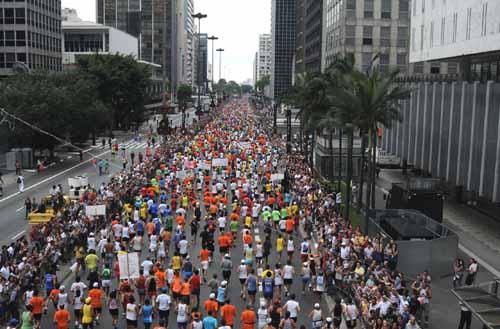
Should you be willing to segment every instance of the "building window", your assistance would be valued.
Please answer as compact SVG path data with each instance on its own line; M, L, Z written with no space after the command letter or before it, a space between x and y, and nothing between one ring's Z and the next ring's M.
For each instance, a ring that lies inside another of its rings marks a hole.
M362 53L362 67L363 71L369 70L368 69L372 61L372 53Z
M346 16L349 18L355 18L356 16L356 0L347 0L346 7Z
M425 4L426 0L422 0L422 13L425 13Z
M417 63L415 63L414 66L414 73L417 74L422 74L423 72L423 63L421 62Z
M373 18L374 0L365 0L364 3L364 18Z
M482 5L482 30L481 35L484 36L486 35L487 27L487 16L488 4L487 2Z
M15 23L18 24L25 24L25 9L23 8L16 8L15 11L16 18L15 19Z
M445 36L446 20L444 16L441 21L441 45L444 45L445 43Z
M440 74L440 63L438 62L433 62L432 64L431 62L430 73L431 74Z
M458 17L457 13L454 13L453 16L453 29L452 42L454 43L456 42L457 30Z
M388 54L380 54L379 60L379 64L380 70L382 73L387 73L389 70L390 59L390 55Z
M380 46L383 47L390 47L391 45L391 29L390 25L389 27L382 26L381 28L380 26Z
M407 63L407 54L403 54L405 53L401 54L397 54L397 59L396 57L397 63L398 67L399 66L408 64Z
M397 34L397 47L404 48L408 47L407 46L408 32L408 28L406 27L398 27Z
M429 42L430 44L430 48L432 48L434 43L434 22L432 21L430 25L430 38Z
M417 9L416 11L417 5L417 0L413 0L413 4L412 13L414 17L416 14Z
M5 8L4 11L4 24L9 25L9 24L13 24L15 23L14 14L14 9L12 8Z
M421 28L420 35L420 50L423 50L424 46L424 26L423 24L419 27Z
M465 38L466 40L470 40L470 36L471 22L471 8L469 8L467 9L466 26L466 34Z
M411 43L412 41L412 50L415 51L416 49L416 42L415 38L416 34L415 28L412 28Z
M370 45L370 47L373 43L373 27L371 26L363 26L363 45Z
M399 8L400 18L403 18L403 16L407 17L408 16L409 6L409 0L399 0Z
M381 5L381 18L384 19L391 19L392 4L392 0L382 0Z
M348 46L355 46L355 34L356 26L354 25L346 25L345 28L345 45Z

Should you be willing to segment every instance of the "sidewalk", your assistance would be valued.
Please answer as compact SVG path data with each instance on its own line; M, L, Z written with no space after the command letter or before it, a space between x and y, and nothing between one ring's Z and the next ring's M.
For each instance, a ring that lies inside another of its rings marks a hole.
M467 261L472 257L476 258L480 264L477 282L485 282L500 276L500 222L493 219L465 205L457 203L451 200L445 200L443 214L443 223L456 232L459 237L459 249L458 256ZM432 285L433 295L430 316L430 328L451 328L459 326L460 309L457 298L451 293L452 283L452 277L433 277ZM384 195L391 187L392 183L403 182L405 178L400 169L383 169L377 181L377 200L382 200ZM472 328L481 328L481 323L473 317ZM377 208L385 208L385 204L377 201Z

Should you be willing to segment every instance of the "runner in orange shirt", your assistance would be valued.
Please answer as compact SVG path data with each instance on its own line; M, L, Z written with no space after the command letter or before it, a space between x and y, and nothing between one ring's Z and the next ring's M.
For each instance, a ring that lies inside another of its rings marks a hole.
M88 295L91 299L91 305L94 313L94 317L97 323L99 320L99 318L102 311L102 302L103 292L99 287L99 285L96 281L93 285L93 289L89 291Z
M254 311L252 310L253 306L250 304L246 306L246 310L243 311L240 317L240 320L242 325L242 329L254 329L254 327L256 320L256 315Z
M69 329L70 313L64 308L64 304L60 304L62 305L59 305L59 309L55 312L53 320L55 325L57 329Z
M234 319L236 316L237 310L235 306L230 303L230 298L226 299L226 303L221 307L221 318L225 321L226 325L233 327L234 325Z
M219 306L217 301L215 299L215 295L214 293L210 293L208 301L207 299L204 304L205 312L208 314L210 311L213 312L214 316L217 314Z

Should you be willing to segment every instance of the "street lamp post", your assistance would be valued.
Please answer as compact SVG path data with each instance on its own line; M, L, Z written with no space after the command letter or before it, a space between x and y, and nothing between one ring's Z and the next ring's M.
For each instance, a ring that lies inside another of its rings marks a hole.
M219 52L219 83L222 77L221 76L221 75L222 53L224 50L223 48L219 48L215 50L218 52ZM221 92L223 93L222 90Z
M291 117L292 119L292 113L290 108L287 108L286 110L287 130L287 141L286 148L287 154L291 154L292 148L292 122Z
M198 92L198 102L197 111L201 112L201 96L200 91L201 87L200 82L200 69L201 49L201 19L208 17L206 16L208 15L204 14L200 13L194 14L193 13L192 17L198 19L198 68L197 72L198 76L197 78Z
M222 77L221 76L222 56L222 52L225 51L224 49L220 48L215 50L218 52L219 52L219 81L220 81Z
M214 60L214 41L219 39L215 36L211 36L206 39L213 41L212 42L212 70L211 74L212 90L213 92L214 80L214 67L215 69Z

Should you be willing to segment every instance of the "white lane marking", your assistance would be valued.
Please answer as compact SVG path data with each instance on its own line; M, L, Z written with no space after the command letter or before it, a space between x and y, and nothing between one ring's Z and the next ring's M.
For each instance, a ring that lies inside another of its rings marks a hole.
M470 257L476 259L477 262L489 272L499 279L500 275L500 271L497 270L473 252L461 244L459 243L458 248Z
M11 240L15 240L19 238L20 237L25 234L26 231L24 230L20 232L15 235L11 238Z
M25 192L34 188L64 174L72 170L81 166L90 163L87 161L82 161L76 165L69 168L65 170L47 178L39 182L28 187L25 187L24 192ZM16 193L10 195L2 199L0 199L0 203L8 200L20 194L20 192L16 192ZM110 152L109 150L106 151L97 155L97 157L99 157L106 154Z
M17 209L16 208L16 212L20 212L21 210L25 209L25 206L23 206L21 207Z

